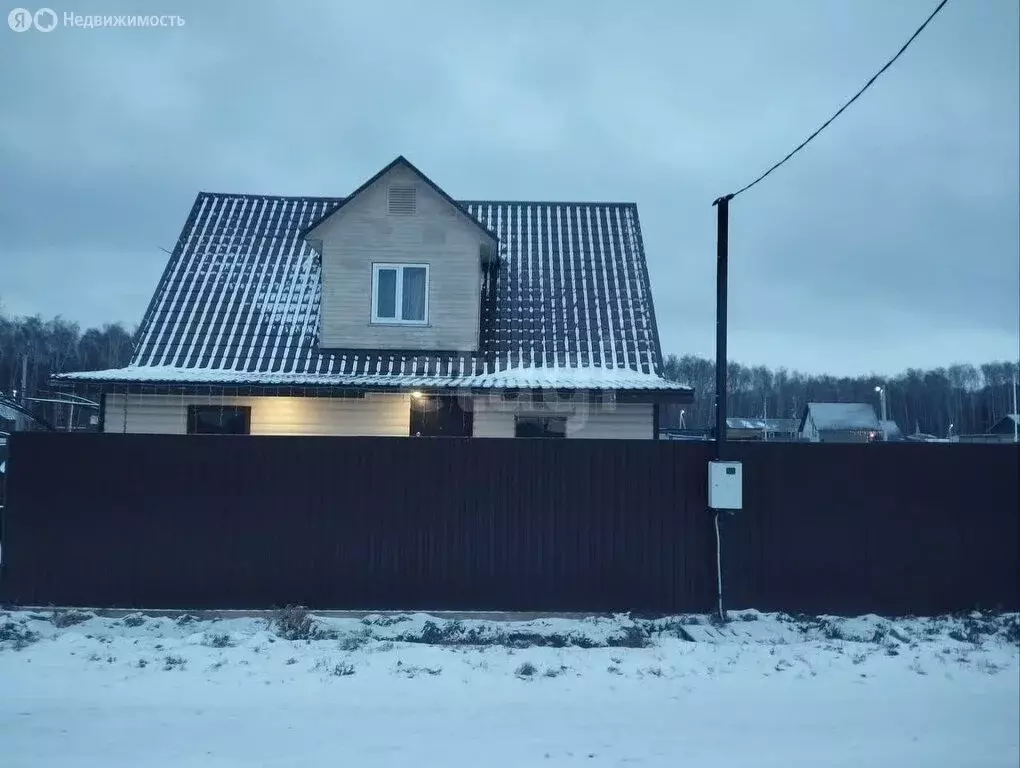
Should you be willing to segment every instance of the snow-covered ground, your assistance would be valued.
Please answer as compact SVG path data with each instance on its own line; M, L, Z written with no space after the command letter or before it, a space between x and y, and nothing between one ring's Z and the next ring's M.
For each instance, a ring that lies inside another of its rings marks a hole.
M0 765L5 766L409 766L733 766L953 766L1015 768L1020 762L1020 678L1017 615L924 619L808 619L742 612L722 632L701 616L643 621L622 617L593 619L463 620L417 614L357 618L309 617L292 610L279 621L262 617L206 618L136 614L109 618L73 611L0 613Z

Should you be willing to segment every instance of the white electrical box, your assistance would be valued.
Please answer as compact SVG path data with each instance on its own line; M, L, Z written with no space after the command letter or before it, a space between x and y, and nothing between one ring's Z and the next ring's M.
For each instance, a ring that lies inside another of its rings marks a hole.
M742 510L742 463L735 461L709 461L708 488L708 504L711 509L720 510Z

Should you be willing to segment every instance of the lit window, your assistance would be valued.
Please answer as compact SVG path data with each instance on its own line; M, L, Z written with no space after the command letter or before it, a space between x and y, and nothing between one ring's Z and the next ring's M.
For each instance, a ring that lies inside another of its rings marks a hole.
M372 323L411 324L425 325L428 321L428 297L429 267L425 264L374 264L373 269L372 308Z

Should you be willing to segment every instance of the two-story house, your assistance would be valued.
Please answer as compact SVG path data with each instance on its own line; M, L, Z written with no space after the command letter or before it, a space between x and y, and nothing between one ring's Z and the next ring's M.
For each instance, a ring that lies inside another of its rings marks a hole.
M627 203L457 202L403 157L399 157L343 199L199 193L138 330L131 364L121 369L59 374L54 383L102 388L102 428L108 432L211 433L421 436L654 438L659 402L691 401L691 388L662 378L661 352L636 205Z

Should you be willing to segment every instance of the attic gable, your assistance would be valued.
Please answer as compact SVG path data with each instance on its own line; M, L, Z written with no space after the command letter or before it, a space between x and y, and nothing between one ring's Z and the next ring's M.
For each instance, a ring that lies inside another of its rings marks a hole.
M360 186L348 196L335 204L320 217L302 231L302 238L315 241L327 222L367 191L396 170L405 170L438 196L449 207L452 214L462 219L479 230L493 245L498 242L498 236L467 211L455 200L401 154ZM387 193L388 211L395 215L413 215L416 211L418 201L416 187L412 184L405 183L402 179L393 183Z

